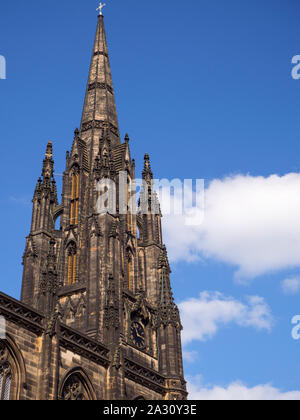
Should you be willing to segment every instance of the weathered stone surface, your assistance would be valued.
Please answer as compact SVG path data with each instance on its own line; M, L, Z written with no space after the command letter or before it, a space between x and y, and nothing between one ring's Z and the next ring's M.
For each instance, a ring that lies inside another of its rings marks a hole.
M153 174L150 165L150 158L146 154L143 176L150 194L148 214L141 214L97 214L96 207L98 198L97 181L104 178L118 182L119 171L127 173L129 183L135 179L135 164L130 155L128 134L122 144L120 140L117 116L103 18L99 16L80 130L76 130L71 152L67 152L66 167L63 177L62 203L58 203L55 183L52 143L48 144L43 165L42 177L38 180L33 199L33 210L31 230L26 242L21 302L0 293L0 314L5 317L7 325L7 339L0 341L0 369L10 385L8 396L12 399L111 399L183 399L187 397L182 361L180 316L174 301L170 283L170 269L166 251L162 239L161 216L157 199L152 190ZM156 200L157 214L150 214L151 200ZM55 229L55 221L60 217L60 230ZM117 210L121 206L117 200Z

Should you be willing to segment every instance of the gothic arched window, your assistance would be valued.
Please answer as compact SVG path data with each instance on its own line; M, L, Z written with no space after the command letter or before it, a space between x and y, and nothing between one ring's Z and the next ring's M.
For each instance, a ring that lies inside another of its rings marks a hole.
M76 371L68 376L63 383L62 388L60 394L60 399L65 400L92 400L96 399L95 393L91 384L88 378L80 368L78 372L77 368Z
M129 291L133 291L134 285L134 259L133 254L131 248L127 248L126 254L127 264L127 273L128 287Z
M132 258L130 254L128 257L128 287L131 292L132 288L132 274L131 272L132 268Z
M75 168L72 175L72 181L71 198L70 219L70 224L73 225L77 225L78 223L79 200L79 181L80 177L78 168Z
M127 186L127 195L126 193L127 199L126 197L127 205L127 230L128 232L132 232L133 227L132 210L132 206L131 187L132 189L131 183L131 179L128 175Z
M10 398L11 381L12 379L11 372L11 368L10 364L7 362L1 366L0 367L0 400L9 400Z
M77 262L77 248L75 244L76 243L73 243L69 245L67 253L68 261L67 280L68 285L70 285L76 283Z
M26 374L25 370L25 366L21 355L18 349L13 341L9 337L5 340L0 340L0 400L18 400L20 397L21 388L21 384L25 385L24 384Z
M88 399L83 385L80 379L77 375L72 375L67 381L64 386L62 394L63 400L86 400Z

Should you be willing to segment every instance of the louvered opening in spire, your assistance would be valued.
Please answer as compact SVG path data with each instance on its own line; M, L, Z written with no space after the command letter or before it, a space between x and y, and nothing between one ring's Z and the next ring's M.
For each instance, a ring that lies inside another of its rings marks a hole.
M89 75L82 118L81 125L81 137L88 139L90 133L96 130L102 130L106 124L108 124L110 133L111 141L113 146L120 144L120 139L118 121L111 72L104 23L104 19L101 14L98 19L98 22Z

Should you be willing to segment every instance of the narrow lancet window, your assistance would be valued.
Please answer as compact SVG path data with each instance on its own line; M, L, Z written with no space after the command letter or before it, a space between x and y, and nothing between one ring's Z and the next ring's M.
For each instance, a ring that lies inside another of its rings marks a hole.
M131 196L130 192L131 188L131 180L129 176L127 184L127 230L128 232L132 232L132 217L131 200Z
M75 244L71 244L68 250L68 285L72 285L72 284L76 283L77 263L77 251L76 246Z
M72 178L71 202L70 217L70 224L73 225L78 225L78 221L79 203L79 184L80 176L78 172L77 171L73 173Z
M131 259L129 256L128 263L128 287L131 292L132 289L132 285L131 270Z

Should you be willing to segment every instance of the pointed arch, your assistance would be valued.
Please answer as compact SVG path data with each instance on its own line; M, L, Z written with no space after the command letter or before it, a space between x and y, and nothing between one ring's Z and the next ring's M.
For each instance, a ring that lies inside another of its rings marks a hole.
M144 240L144 228L143 223L140 217L137 217L137 239L141 241L142 243Z
M88 376L84 370L80 367L75 367L66 374L61 382L59 389L59 400L97 400L96 394L93 386Z
M132 204L132 190L131 192L132 186L132 182L131 177L128 173L127 180L126 198L127 208L127 231L132 233L133 231L133 223Z
M76 164L72 167L71 172L71 192L70 213L70 225L74 226L78 226L79 204L80 182L80 173L79 166Z
M127 246L126 251L127 269L128 291L133 291L134 281L134 254L132 248L129 246Z
M139 270L138 268L139 276L139 282L138 287L142 287L145 291L147 286L146 284L146 280L145 257L145 251L144 249L140 249L138 253L138 264Z
M53 214L53 222L55 227L58 227L58 222L60 223L59 225L59 229L55 229L58 230L60 230L61 226L61 217L62 217L64 212L64 208L62 204L61 204L54 209Z
M20 400L22 396L22 390L26 388L26 382L27 378L25 365L24 360L22 354L20 350L12 338L7 334L5 340L0 340L0 400Z
M75 242L74 241L70 241L66 249L67 269L67 285L71 285L76 283L77 281L77 246Z

